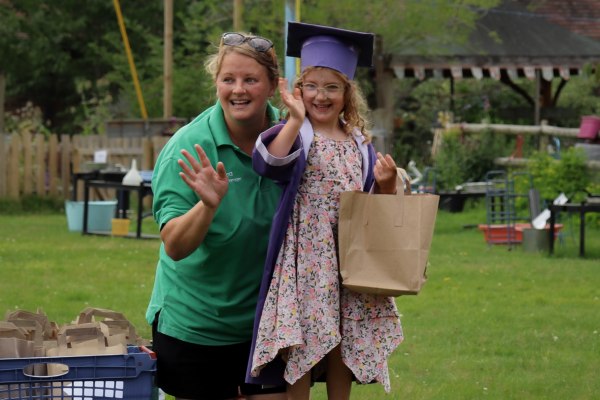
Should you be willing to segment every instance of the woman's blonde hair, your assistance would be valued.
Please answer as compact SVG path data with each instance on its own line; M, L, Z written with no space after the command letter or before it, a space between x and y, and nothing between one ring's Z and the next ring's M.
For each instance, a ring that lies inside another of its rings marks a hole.
M236 53L250 57L266 68L269 80L276 86L279 76L279 70L277 58L274 48L272 47L268 50L264 52L259 51L255 49L246 42L239 45L225 45L221 39L217 52L207 57L204 65L207 72L215 82L220 71L224 57L229 54ZM242 35L247 37L253 35L249 33L239 32Z
M346 75L335 70L330 69L344 83L344 106L340 116L346 124L342 124L342 128L349 136L355 128L359 129L365 138L367 142L371 142L371 135L368 129L370 122L367 117L369 111L366 100L359 85L353 80L348 79ZM307 67L299 76L295 83L295 87L301 88L304 78L309 72L325 68L327 67Z

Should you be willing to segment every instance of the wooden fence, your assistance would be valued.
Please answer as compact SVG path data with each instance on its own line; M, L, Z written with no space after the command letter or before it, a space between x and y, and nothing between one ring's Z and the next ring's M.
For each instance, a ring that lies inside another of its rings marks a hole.
M465 123L455 124L447 124L444 130L454 130L458 129L466 133L475 133L489 131L499 134L522 136L536 136L540 138L539 143L539 151L546 151L550 137L556 137L573 142L578 140L579 128L569 128L559 127L548 125L543 120L541 125L526 126L522 125L484 124L469 124ZM522 167L527 165L528 160L524 158L514 157L499 157L495 159L495 164L502 166ZM588 168L594 171L600 171L600 160L589 160L587 163ZM433 148L439 147L443 138L443 134L444 128L434 138Z
M81 188L72 188L72 173L83 172L87 163L93 162L95 151L106 150L109 164L120 164L126 168L131 165L131 161L135 159L140 170L153 170L157 156L169 137L159 136L123 138L112 138L97 135L93 136L45 135L26 132L19 134L0 136L0 197L7 197L17 199L24 195L35 194L42 197L51 196L69 199L74 189L81 193ZM460 129L467 133L488 130L501 134L518 135L540 135L540 149L544 148L550 136L575 139L579 129L549 126L543 123L539 126L502 125L496 124L448 124L445 129ZM528 160L510 157L496 159L497 165L514 166L524 165ZM600 170L600 161L588 161L588 166L594 170ZM434 139L433 147L437 147L436 139L443 139L443 130L439 130Z
M19 134L6 135L0 138L0 197L18 199L25 195L34 194L41 197L55 197L69 199L73 191L78 189L72 187L72 173L84 172L88 163L93 162L95 152L99 150L107 150L107 162L112 165L119 164L126 168L130 168L131 162L134 158L140 170L152 170L158 154L169 138L164 136L125 138L109 138L105 136L74 136L53 134L48 136L36 133L24 132Z

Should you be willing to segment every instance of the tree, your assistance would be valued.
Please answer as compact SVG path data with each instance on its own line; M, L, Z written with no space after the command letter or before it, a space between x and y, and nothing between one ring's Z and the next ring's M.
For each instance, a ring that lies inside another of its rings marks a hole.
M305 0L302 4L302 19L306 22L336 26L368 32L374 32L383 37L384 52L390 53L402 49L410 48L424 55L435 54L445 47L458 43L464 43L472 29L478 16L478 12L484 11L498 4L501 0L465 0L461 1L449 0L381 0L374 2L367 2L360 0L345 0L342 5L337 1Z
M0 52L0 70L5 72L7 79L7 108L14 108L31 100L44 111L44 118L60 129L73 129L74 122L82 118L82 111L80 106L82 93L78 93L77 84L81 81L91 82L84 97L91 98L96 97L96 82L114 68L109 54L122 50L114 9L111 1L100 1L86 2L82 13L82 3L77 0L42 1L38 0L1 0L0 5ZM136 50L138 57L143 59L150 49L146 42L147 38L161 31L162 20L155 15L161 15L160 5L150 1L144 8L137 8L128 1L127 6L132 39L137 45ZM108 89L117 94L121 88L119 82L111 84ZM137 22L143 20L144 26Z
M139 117L135 94L112 2L108 0L87 1L84 8L80 0L0 0L0 73L5 72L7 108L11 109L31 101L42 108L45 119L51 122L54 131L70 133L80 132L89 119L90 107L105 107L113 117ZM386 51L417 44L427 38L428 44L422 51L430 52L464 38L474 23L476 11L496 4L499 0L464 0L459 2L447 0L380 0L376 2L357 0L304 0L301 7L301 20L309 22L375 32L383 36ZM233 0L179 0L174 2L173 114L182 117L192 117L215 101L213 84L204 72L203 61L218 43L221 32L233 30ZM163 1L120 2L149 117L162 116ZM284 56L284 0L244 0L243 30L273 39L280 61ZM370 77L363 73L361 77L368 93Z
M233 30L233 1L205 0L201 1L186 1L185 6L175 11L175 17L173 37L174 43L173 100L174 115L189 118L193 117L216 101L214 86L210 78L205 74L203 62L209 54L213 53L219 42L221 33ZM279 54L283 54L283 0L272 1L268 0L244 0L243 30L249 33L260 35L273 39ZM150 115L160 115L159 111L162 110L162 41L154 41L153 53L161 55L151 67L154 71L144 82L144 87L148 89L147 104ZM123 78L124 71L120 71L118 80ZM128 88L128 97L133 96L133 92Z

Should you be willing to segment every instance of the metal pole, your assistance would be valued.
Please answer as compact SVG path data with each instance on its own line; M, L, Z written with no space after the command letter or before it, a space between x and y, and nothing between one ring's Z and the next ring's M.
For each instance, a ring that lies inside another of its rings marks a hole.
M173 58L173 0L164 0L164 71L163 78L164 82L163 105L163 117L166 119L170 118L173 114L172 99L172 80Z
M300 0L286 0L285 9L284 33L285 51L287 54L287 40L288 36L287 27L287 23L291 21L300 21ZM285 66L284 70L285 76L288 80L288 87L291 91L294 79L299 71L299 59L292 57L287 57L286 55L284 64Z
M147 111L145 105L140 86L137 73L134 62L122 15L119 0L113 0L113 2L119 25L126 52L133 81L142 117L146 121L148 118Z

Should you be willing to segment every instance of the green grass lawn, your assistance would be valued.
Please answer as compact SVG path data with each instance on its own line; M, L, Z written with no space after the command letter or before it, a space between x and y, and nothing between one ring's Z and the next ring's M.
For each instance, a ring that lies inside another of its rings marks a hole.
M402 315L405 339L389 360L392 392L386 395L380 385L354 386L352 398L371 400L383 399L592 399L600 393L600 278L600 227L587 228L585 259L578 257L578 228L576 220L564 219L565 227L551 257L544 253L528 253L518 246L510 250L504 245L487 246L479 229L472 227L485 221L485 209L469 206L462 214L439 211L428 270L429 279L420 295L399 297L397 303ZM141 336L150 338L150 330L143 317L152 286L159 244L158 240L136 240L127 238L87 236L68 231L65 215L0 215L0 312L21 308L33 311L40 306L50 318L61 324L69 322L84 308L89 306L107 308L122 312L132 321ZM313 391L315 400L326 399L324 384L317 384ZM150 218L144 221L144 232L157 232Z

